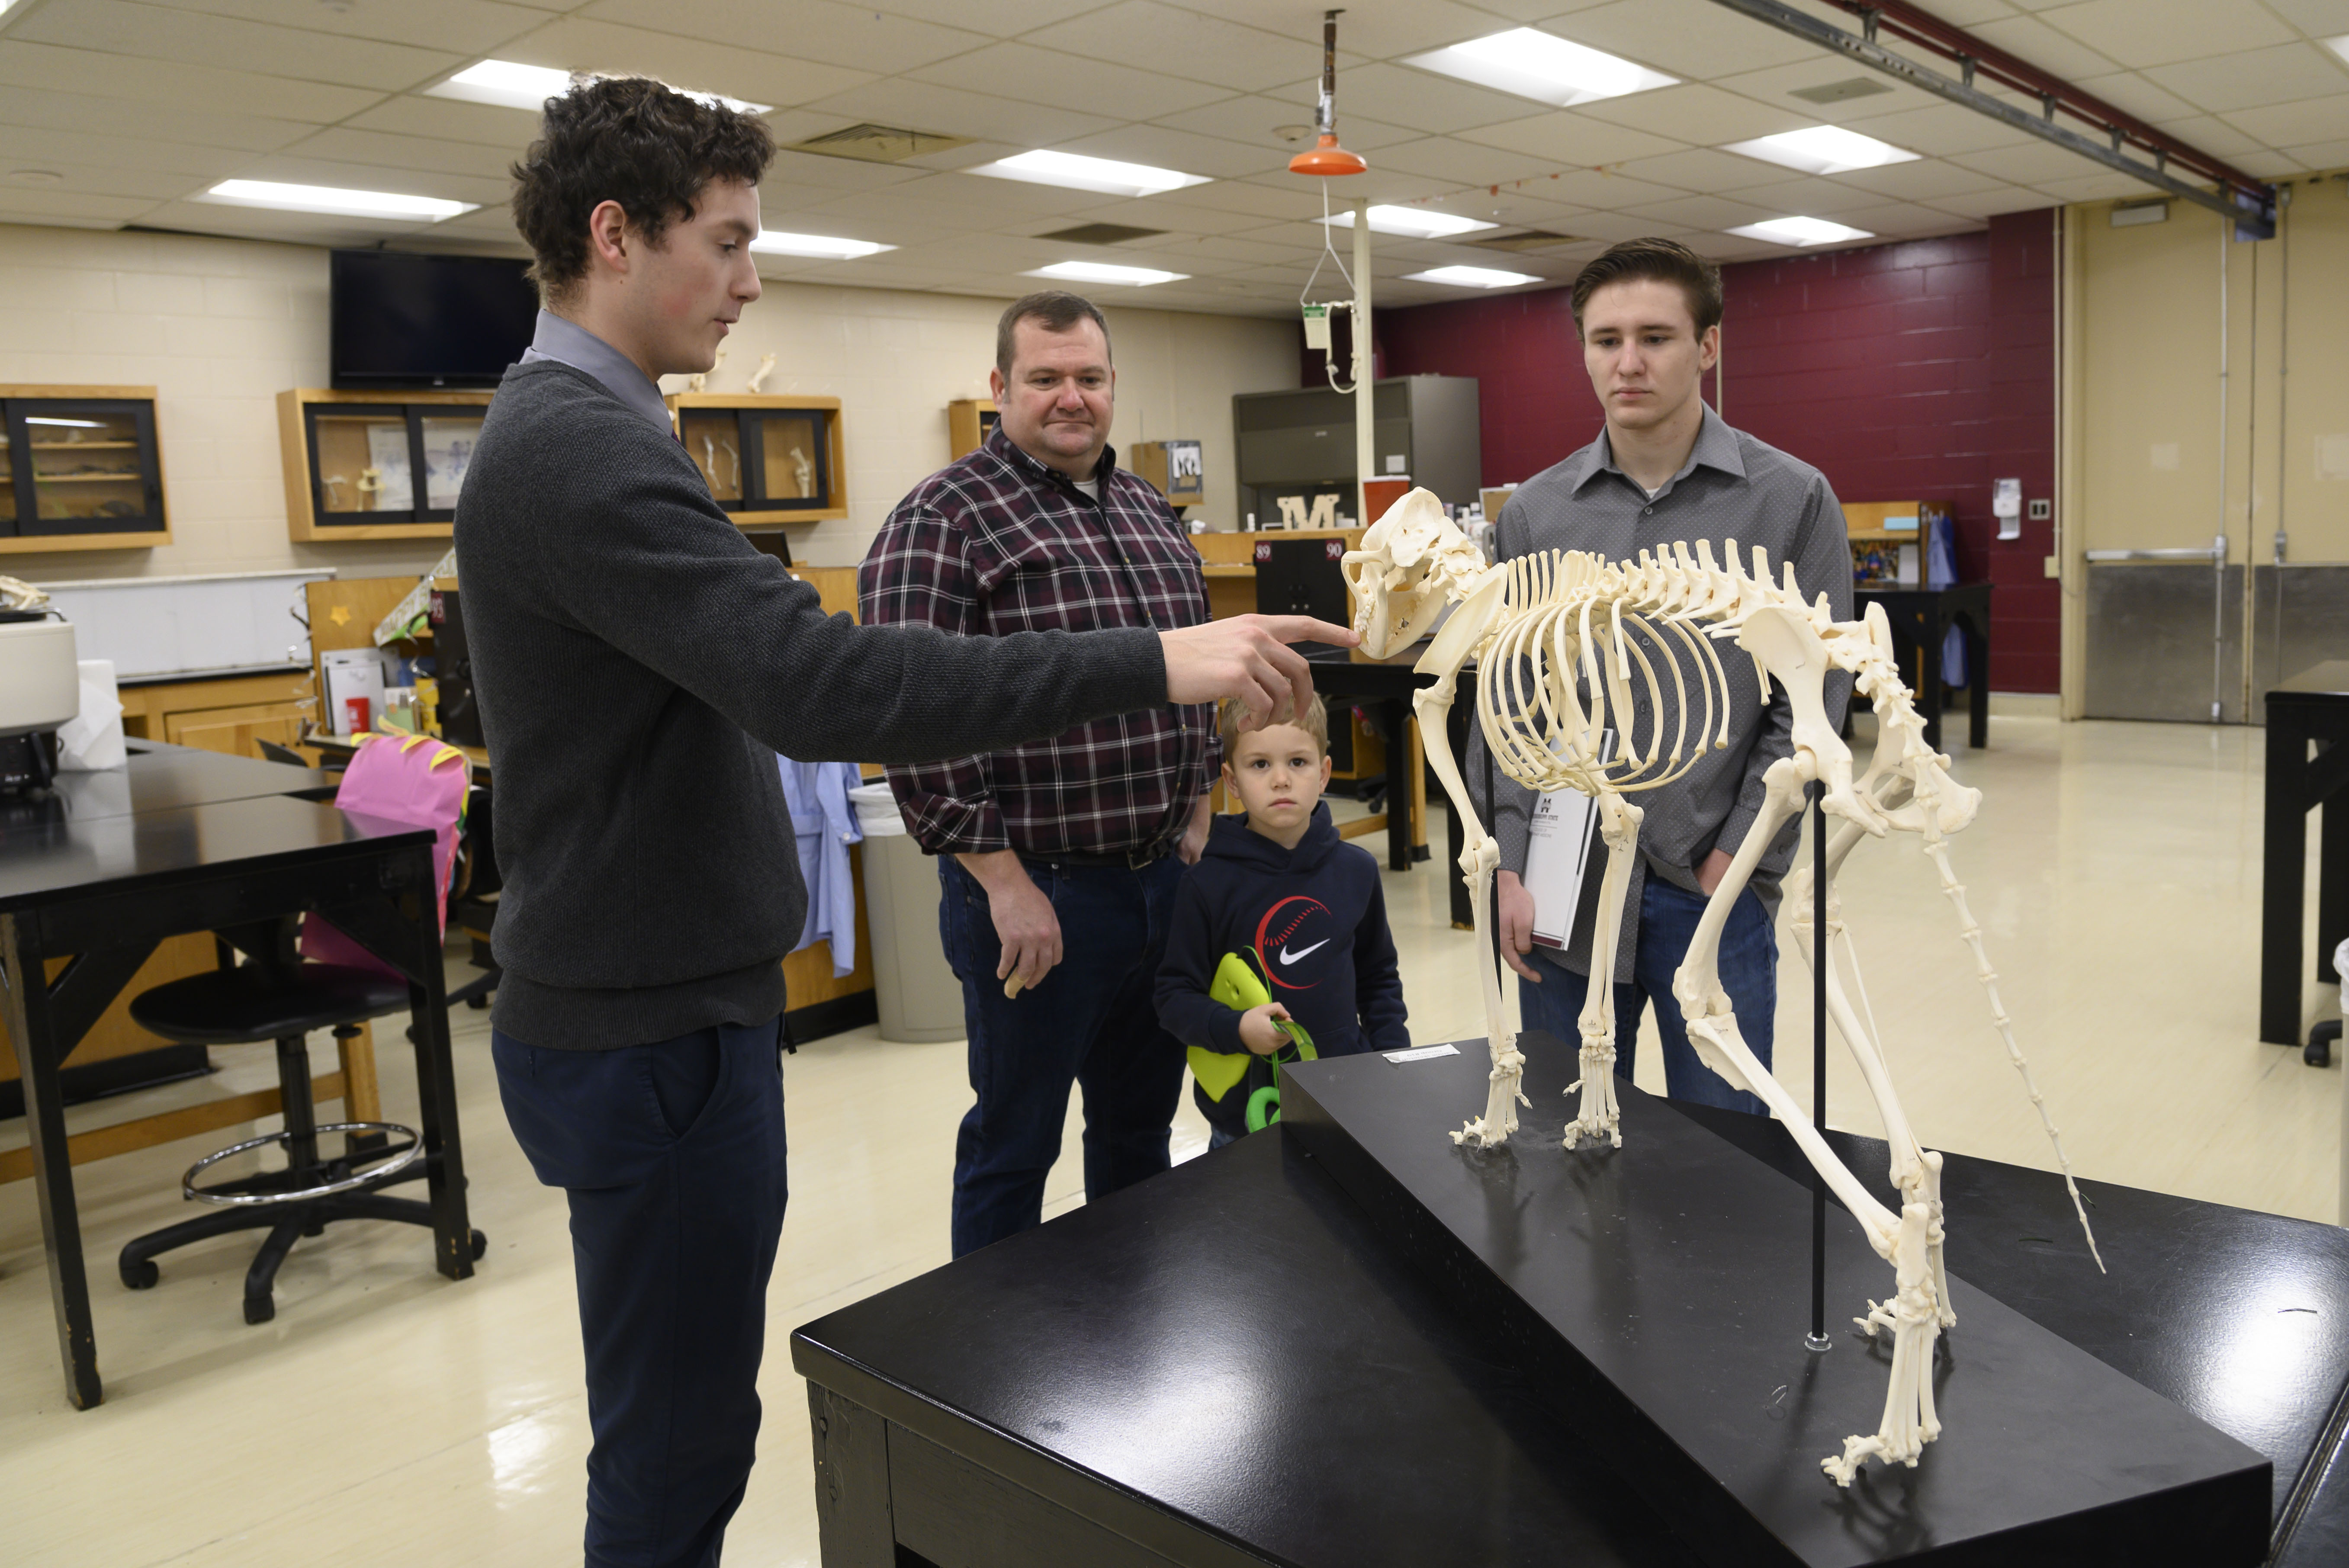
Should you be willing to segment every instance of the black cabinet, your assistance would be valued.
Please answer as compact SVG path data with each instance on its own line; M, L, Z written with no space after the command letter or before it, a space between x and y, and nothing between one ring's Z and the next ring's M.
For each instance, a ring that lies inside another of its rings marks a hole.
M456 504L486 413L489 393L356 394L299 389L279 394L290 535L297 541L448 537Z
M167 530L153 397L36 395L0 397L0 536L65 541L93 535L156 535Z
M708 483L713 499L740 525L846 518L844 443L837 398L683 393L668 397L681 442Z

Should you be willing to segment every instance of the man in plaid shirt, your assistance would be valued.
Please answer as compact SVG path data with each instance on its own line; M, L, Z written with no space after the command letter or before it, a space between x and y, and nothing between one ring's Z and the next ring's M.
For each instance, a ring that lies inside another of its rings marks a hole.
M1175 885L1206 838L1209 789L1220 760L1213 706L1167 706L1101 719L1019 748L887 772L912 835L939 861L945 951L964 988L973 1104L957 1135L951 1243L957 1257L1039 1222L1045 1177L1059 1154L1071 1084L1083 1088L1085 1191L1091 1200L1164 1171L1185 1065L1183 1047L1158 1026L1152 997ZM1019 299L1001 317L991 388L1000 422L981 447L924 481L890 515L860 569L860 609L865 624L922 622L958 634L1195 625L1209 618L1201 562L1163 496L1116 461L1109 444L1115 383L1106 322L1090 301L1062 292Z

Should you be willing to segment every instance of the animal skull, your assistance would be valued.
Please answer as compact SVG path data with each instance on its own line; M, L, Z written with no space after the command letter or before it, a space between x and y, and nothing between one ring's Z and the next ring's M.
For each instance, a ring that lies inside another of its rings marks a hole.
M1444 514L1440 502L1425 489L1413 489L1368 528L1358 549L1345 552L1340 566L1357 606L1354 628L1361 636L1364 654L1381 659L1426 635L1452 599L1452 591L1488 570L1476 549Z

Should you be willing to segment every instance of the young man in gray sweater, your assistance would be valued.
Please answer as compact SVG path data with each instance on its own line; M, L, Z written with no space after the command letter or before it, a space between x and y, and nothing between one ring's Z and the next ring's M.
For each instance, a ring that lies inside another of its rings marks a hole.
M500 908L493 1052L508 1119L541 1181L568 1191L592 1428L585 1555L590 1568L713 1564L753 1460L764 1306L787 1191L778 1026L786 1001L779 963L802 927L806 898L774 756L908 763L1010 747L1107 715L1237 696L1261 717L1310 692L1308 669L1286 641L1351 641L1344 630L1301 618L1245 618L1187 628L957 639L926 628L855 626L741 538L673 435L656 378L708 370L730 325L761 292L748 247L761 231L756 184L774 150L764 123L638 78L592 81L546 103L543 135L515 168L514 211L544 301L533 346L501 382L464 485L454 524L475 680L499 797Z

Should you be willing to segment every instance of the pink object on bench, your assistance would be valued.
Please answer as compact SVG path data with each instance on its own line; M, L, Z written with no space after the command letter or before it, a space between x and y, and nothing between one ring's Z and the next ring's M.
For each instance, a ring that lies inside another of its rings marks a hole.
M434 738L386 733L354 737L358 748L344 775L334 803L336 808L353 814L435 830L435 885L438 916L444 931L456 841L462 822L470 783L470 769L462 753ZM395 975L398 972L316 913L305 916L299 945L303 956L310 961L355 966Z

